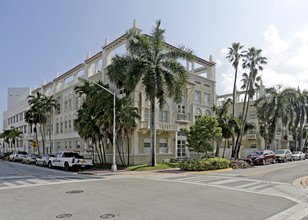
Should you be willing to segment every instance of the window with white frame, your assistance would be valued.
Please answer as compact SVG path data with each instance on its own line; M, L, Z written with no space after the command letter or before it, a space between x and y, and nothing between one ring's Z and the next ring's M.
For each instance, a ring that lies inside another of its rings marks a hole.
M210 106L210 94L204 93L204 102L205 106Z
M78 141L80 140L76 141L76 148L80 148L80 141Z
M199 91L195 91L195 95L194 102L196 104L201 104L201 92Z
M150 138L144 138L144 154L150 154Z
M256 111L250 111L249 115L250 113L250 119L256 119Z
M168 116L167 118L168 112L166 111L159 111L159 120L160 122L164 122L167 123L168 121Z
M178 112L181 113L185 113L185 106L186 98L186 94L185 90L183 90L183 94L181 103L178 103Z
M159 153L167 153L167 145L168 141L167 138L159 138Z
M150 109L149 108L145 108L144 111L144 119L145 121L149 121L150 119Z

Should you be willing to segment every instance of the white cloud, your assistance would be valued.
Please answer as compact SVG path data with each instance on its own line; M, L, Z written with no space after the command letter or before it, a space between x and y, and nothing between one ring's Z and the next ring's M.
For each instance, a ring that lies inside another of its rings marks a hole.
M269 25L264 34L264 45L262 55L268 58L268 64L264 65L264 70L260 72L263 82L266 87L274 86L280 84L285 88L289 87L296 88L299 86L301 90L308 89L308 31L302 31L295 33L289 40L283 40L279 34L278 29L273 25ZM223 61L222 65L228 68L222 72L222 79L217 78L217 82L218 88L217 87L218 94L231 93L233 84L234 70L230 64L226 59L222 59ZM240 68L239 71L237 84L238 90L241 85L241 76L244 71ZM223 54L227 49L223 49L220 54Z
M223 66L222 65L222 61L217 58L216 61L217 67Z

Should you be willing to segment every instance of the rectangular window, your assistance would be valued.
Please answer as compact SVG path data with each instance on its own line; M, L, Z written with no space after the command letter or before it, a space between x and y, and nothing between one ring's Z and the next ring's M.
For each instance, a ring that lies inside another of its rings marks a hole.
M73 148L72 147L71 141L69 141L69 149Z
M256 119L256 111L250 111L250 119Z
M167 138L160 138L159 141L159 153L167 153L167 140L168 142Z
M56 123L56 132L58 135L59 131L59 123Z
M71 99L69 99L68 102L68 108L70 111L72 107L71 104Z
M60 103L60 97L58 97L56 102L57 104L57 114L60 114L61 113L60 108L61 108Z
M25 124L24 126L24 132L22 133L27 133L27 128Z
M150 154L150 138L144 138L144 154Z
M67 149L68 148L67 143L67 141L65 141L65 149Z
M160 111L159 114L159 121L161 122L163 122L167 123L167 113L169 112L165 111Z
M58 152L59 152L61 148L60 143L61 142L57 142L57 148Z
M80 148L80 141L76 141L76 148Z
M60 132L63 133L63 122L60 122Z
M195 96L194 103L197 104L201 104L201 92L199 91L195 91Z
M150 119L150 109L146 108L145 110L144 108L144 119L145 121L149 121Z
M204 102L205 106L210 106L210 94L205 93L204 96Z
M251 148L256 148L256 144L251 144Z
M80 97L76 97L76 109L80 109L80 105L81 105L80 101Z
M67 121L65 121L65 131L67 128Z
M68 123L68 127L71 128L71 120L69 120Z

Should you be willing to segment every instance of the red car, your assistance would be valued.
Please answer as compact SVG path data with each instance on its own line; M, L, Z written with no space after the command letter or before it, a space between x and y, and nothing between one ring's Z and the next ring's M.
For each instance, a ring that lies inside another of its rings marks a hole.
M274 164L276 160L276 156L274 152L271 150L259 150L261 151L256 151L249 154L246 160L246 161L252 165L261 164L266 165L268 163L272 163Z

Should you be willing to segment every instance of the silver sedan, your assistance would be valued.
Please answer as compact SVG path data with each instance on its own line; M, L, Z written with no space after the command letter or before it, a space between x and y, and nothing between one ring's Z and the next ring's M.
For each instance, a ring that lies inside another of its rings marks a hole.
M305 160L305 154L304 153L300 151L295 151L297 152L293 152L292 156L293 160Z
M44 166L44 167L48 165L49 158L53 156L54 155L45 154L43 155L38 157L36 161L36 165L38 166L40 165Z

